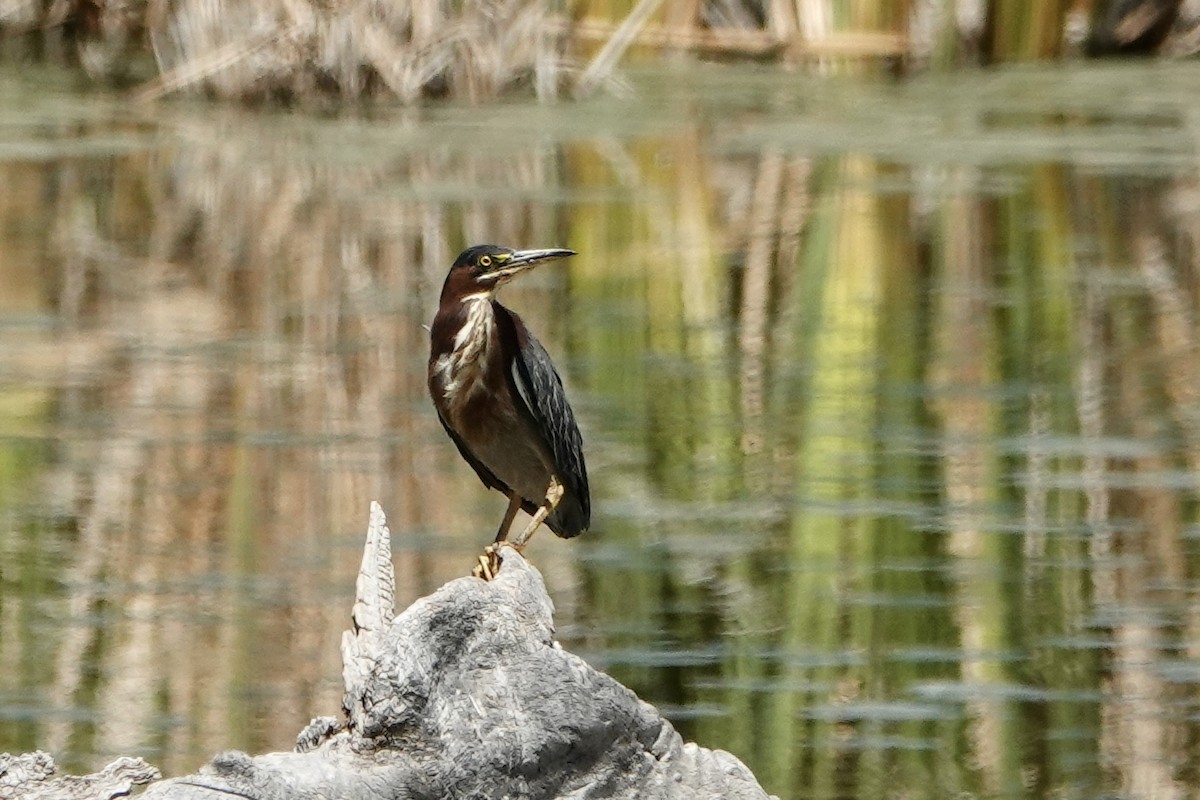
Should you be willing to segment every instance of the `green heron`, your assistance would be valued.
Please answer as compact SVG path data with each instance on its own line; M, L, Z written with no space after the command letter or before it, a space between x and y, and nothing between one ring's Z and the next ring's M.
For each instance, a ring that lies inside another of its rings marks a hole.
M543 522L557 535L566 539L584 532L590 524L590 498L581 436L558 374L548 354L518 316L495 299L496 290L517 275L540 264L574 255L570 249L515 250L493 245L478 245L461 252L449 270L441 294L439 307L431 328L428 386L441 422L463 457L487 487L501 491L509 501L493 544L486 549L474 573L489 580L499 567L497 552L520 508L533 517L511 544L519 550Z

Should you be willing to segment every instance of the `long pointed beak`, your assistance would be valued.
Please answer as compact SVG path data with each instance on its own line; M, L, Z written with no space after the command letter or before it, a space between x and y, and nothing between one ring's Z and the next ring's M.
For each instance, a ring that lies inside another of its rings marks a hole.
M558 248L550 248L546 249L535 249L516 251L510 257L501 267L490 272L486 277L492 278L499 282L505 281L518 274L540 264L572 256L577 253L573 250Z
M533 263L559 259L569 257L577 254L573 250L558 248L550 248L546 249L535 249L515 251L505 267L525 264L532 265Z

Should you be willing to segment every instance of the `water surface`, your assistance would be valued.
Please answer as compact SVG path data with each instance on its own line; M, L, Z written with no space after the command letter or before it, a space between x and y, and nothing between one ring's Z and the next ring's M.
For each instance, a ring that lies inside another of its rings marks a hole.
M441 431L424 390L427 331L446 267L463 245L572 246L580 255L504 289L561 367L586 438L595 529L570 543L539 533L528 552L549 581L562 642L663 709L687 738L735 752L780 797L1174 797L1192 794L1200 739L1197 474L1200 469L1200 196L1194 92L1200 66L1178 64L999 71L878 84L721 66L632 78L635 95L576 104L450 107L333 118L241 111L188 100L141 108L80 88L54 70L0 68L0 750L48 749L69 769L95 769L117 754L140 754L172 774L194 769L219 749L285 750L311 716L338 712L340 655L371 498L389 512L402 606L467 571L503 512L504 498L484 490Z

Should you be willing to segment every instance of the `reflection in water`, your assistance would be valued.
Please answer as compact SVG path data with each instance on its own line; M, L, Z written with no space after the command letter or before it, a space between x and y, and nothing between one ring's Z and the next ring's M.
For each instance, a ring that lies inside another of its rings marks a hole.
M744 76L704 86L685 111L643 109L645 119L603 105L531 112L538 129L497 130L450 108L420 120L318 120L179 109L134 122L120 109L80 111L51 92L0 136L0 394L0 749L52 749L69 767L92 768L116 752L140 753L174 774L231 745L253 751L286 748L308 718L339 707L339 653L370 498L380 498L393 524L401 604L467 571L502 509L446 443L424 393L425 330L448 262L464 243L568 244L582 255L504 291L564 369L585 432L596 502L595 533L569 543L539 536L529 551L548 577L563 641L670 713L686 736L736 752L782 798L930 793L1182 796L1195 781L1199 619L1194 609L1200 440L1194 132L1164 109L1194 67L1158 74L1160 106L1100 117L1085 95L1004 93L1004 115L989 106L995 75L978 79L977 99L946 112L938 85L897 90L841 86L837 96ZM16 109L16 83L0 81L0 103ZM883 117L898 134L885 142L869 131Z

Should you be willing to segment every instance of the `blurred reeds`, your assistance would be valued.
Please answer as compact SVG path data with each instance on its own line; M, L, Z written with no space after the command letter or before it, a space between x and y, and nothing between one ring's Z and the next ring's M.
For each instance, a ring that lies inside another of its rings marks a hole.
M6 335L0 395L0 512L9 520L18 501L39 522L26 529L3 527L4 581L3 691L37 695L37 707L63 709L24 743L61 753L162 750L156 759L168 772L192 768L234 729L250 749L280 748L314 708L338 708L338 650L366 505L374 497L386 503L395 530L438 531L438 550L411 538L395 546L402 606L458 574L480 541L464 521L487 507L488 495L463 474L428 417L424 370L428 321L454 248L480 240L554 242L555 218L542 204L513 198L539 196L557 179L551 153L519 146L493 157L396 156L367 165L296 160L289 144L249 134L241 120L235 136L179 127L180 149L117 158L85 176L66 161L40 167L0 164L5 228L26 233L0 243L6 319L32 320L22 338ZM44 618L13 586L36 587L44 581L67 587L61 612L73 622L53 638L39 631ZM471 188L462 203L447 204L424 197L450 184ZM93 708L95 716L79 721L68 709ZM188 721L156 732L162 717Z
M534 547L558 604L564 636L649 700L686 712L684 732L741 756L779 796L878 797L900 784L941 796L1013 794L1034 785L1042 797L1114 786L1130 796L1176 796L1194 745L1185 718L1198 710L1190 683L1169 670L1196 654L1197 505L1200 277L1195 165L1152 177L1020 157L911 164L861 152L811 152L786 137L733 153L709 121L673 121L670 133L529 145L516 136L488 147L399 147L357 135L353 122L235 118L171 123L176 144L127 155L0 163L3 306L26 325L0 356L0 513L25 525L1 527L0 688L52 709L20 724L15 745L90 755L159 748L158 765L174 773L225 747L283 749L308 716L338 708L336 643L357 564L363 508L380 498L395 528L401 604L464 571L499 507L461 464L429 412L423 380L427 322L447 263L459 245L482 240L574 246L582 257L563 263L566 291L546 297L548 281L506 290L563 366L585 425L597 501L597 537Z
M987 0L976 5L947 0L505 0L442 0L322 2L318 0L195 0L109 3L0 0L0 52L47 55L73 45L82 65L92 74L136 85L132 97L143 102L181 91L200 91L215 97L327 106L381 99L410 103L439 97L478 103L514 92L550 99L571 92L580 97L612 79L619 62L651 62L688 53L707 58L769 61L786 65L814 65L822 71L905 71L931 64L941 68L1058 58L1069 52L1095 55L1195 51L1200 19L1194 11L1180 18L1181 0Z
M1146 797L1178 792L1181 780L1163 765L1186 762L1190 727L1170 710L1195 701L1152 666L1189 640L1188 584L1200 564L1187 532L1197 523L1193 441L1200 269L1190 251L1193 181L1109 178L1062 165L915 168L852 155L794 161L769 144L759 154L696 167L690 134L653 147L673 154L665 174L631 152L640 169L619 173L641 187L631 205L585 204L572 218L572 239L599 255L571 265L575 302L617 308L646 324L613 338L579 336L576 346L591 391L616 403L631 435L649 438L651 455L612 478L622 497L652 495L659 504L688 493L706 510L702 520L614 519L607 531L636 549L657 546L655 562L590 568L588 621L612 630L624 653L672 649L672 608L721 609L722 619L695 618L690 624L722 631L717 651L685 651L702 664L690 685L637 660L609 667L660 703L722 711L689 723L700 741L728 745L780 796L878 797L901 785L946 794L1054 793L1114 785ZM594 190L615 160L608 149L573 148L570 175ZM717 329L687 309L688 295L722 282L731 289ZM687 237L698 203L707 203L727 252L714 262L709 236ZM721 533L723 544L689 550L696 526ZM1138 454L1154 429L1177 432ZM1123 699L1105 700L1112 669ZM1139 213L1114 216L1112 208L1131 204ZM721 443L714 464L703 442ZM742 514L760 515L747 532Z

